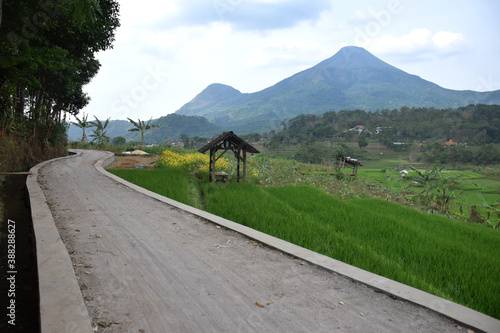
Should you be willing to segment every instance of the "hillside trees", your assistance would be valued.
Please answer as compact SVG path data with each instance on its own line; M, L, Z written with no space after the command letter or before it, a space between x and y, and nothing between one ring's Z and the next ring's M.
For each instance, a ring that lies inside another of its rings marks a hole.
M359 147L363 147L370 141L378 141L394 151L410 151L413 163L419 158L429 162L454 163L490 164L500 162L500 105L470 105L454 109L415 108L403 107L399 110L383 110L372 112L343 110L339 112L330 111L320 116L309 114L301 115L287 121L287 125L283 130L274 132L269 147L276 151L280 145L290 144L294 145L301 144L307 145L345 142L357 142ZM451 139L460 145L452 147L446 147L442 144ZM349 130L359 125L366 127L369 131Z
M453 139L455 142L466 143L470 145L496 143L500 143L500 105L469 105L469 106L451 109L417 108L403 107L399 110L382 110L374 112L366 112L361 110L333 112L329 112L320 117L309 115L299 116L288 121L287 135L291 138L298 138L303 132L313 129L317 140L323 140L334 134L338 134L360 124L375 133L378 126L382 129L376 138L387 138L386 142L403 140L412 141L416 140L423 141L433 138L437 141Z
M114 0L57 1L13 0L4 0L1 9L2 19L0 29L0 130L19 144L25 142L31 147L44 151L54 148L54 134L63 132L66 114L75 115L89 102L89 97L83 92L83 88L96 74L100 66L94 53L110 48L114 39L114 32L119 25L118 14L119 4Z

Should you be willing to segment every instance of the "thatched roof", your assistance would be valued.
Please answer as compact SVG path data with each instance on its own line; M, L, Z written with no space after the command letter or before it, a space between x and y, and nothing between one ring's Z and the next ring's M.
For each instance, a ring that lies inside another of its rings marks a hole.
M197 150L201 153L204 153L214 147L218 147L219 149L224 148L238 148L245 151L249 153L259 153L259 151L248 143L243 140L236 135L231 131L225 132L220 135L204 146Z

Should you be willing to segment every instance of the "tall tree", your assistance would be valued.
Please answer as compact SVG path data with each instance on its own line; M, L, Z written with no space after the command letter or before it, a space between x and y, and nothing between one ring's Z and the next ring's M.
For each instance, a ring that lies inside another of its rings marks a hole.
M141 133L141 150L143 150L144 144L144 132L152 128L159 127L156 125L150 125L152 118L146 123L145 121L141 121L139 118L137 123L133 120L129 118L127 118L135 127L128 130L131 131L140 131Z
M119 6L117 0L86 0L82 1L68 0L49 1L45 0L0 0L1 27L0 32L0 122L1 130L8 135L12 133L16 138L41 142L41 148L50 143L53 130L62 126L68 112L75 116L88 103L89 97L83 92L83 88L96 74L100 65L95 57L96 53L112 47L115 31L119 24L118 14Z

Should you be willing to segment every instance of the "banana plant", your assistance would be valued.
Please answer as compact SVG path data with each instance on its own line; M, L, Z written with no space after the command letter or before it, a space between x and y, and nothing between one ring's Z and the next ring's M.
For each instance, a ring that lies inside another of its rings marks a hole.
M96 127L96 128L91 136L91 137L95 138L91 141L95 141L97 140L99 145L103 145L104 143L109 141L109 137L106 136L107 131L105 131L105 130L109 123L110 119L109 117L105 122L101 122L95 115L96 122L92 122L93 126Z
M87 139L86 133L86 129L92 127L96 126L95 125L94 123L87 120L88 118L88 113L86 116L84 112L83 115L82 119L79 119L76 115L75 117L77 121L78 122L72 122L74 125L82 129L83 131L81 142L83 143L86 142L86 137Z
M419 175L413 177L413 180L418 184L416 185L424 188L420 194L422 198L422 202L427 205L434 197L436 200L436 204L440 206L443 211L446 211L449 201L455 198L446 191L451 187L458 184L457 177L448 176L444 176L442 172L445 167L439 167L438 163L435 163L430 171L423 171L416 168L412 166L409 167ZM440 193L436 194L432 194L433 189L437 189Z
M127 118L135 127L128 130L131 131L137 131L141 132L141 150L143 150L144 144L144 132L152 128L156 128L160 126L154 125L150 125L152 118L146 123L145 121L141 121L139 118L137 123L133 120L129 118Z

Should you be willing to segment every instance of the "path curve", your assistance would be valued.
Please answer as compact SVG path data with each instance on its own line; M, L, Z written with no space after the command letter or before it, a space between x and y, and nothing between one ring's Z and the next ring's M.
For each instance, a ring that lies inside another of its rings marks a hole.
M100 332L252 332L260 331L283 332L460 332L452 321L428 309L387 295L348 278L289 255L292 251L279 251L226 228L207 221L192 213L141 193L98 171L94 164L108 153L98 151L80 151L78 156L54 161L42 167L39 173L38 181L50 206L55 223L72 261L80 290L93 325Z

